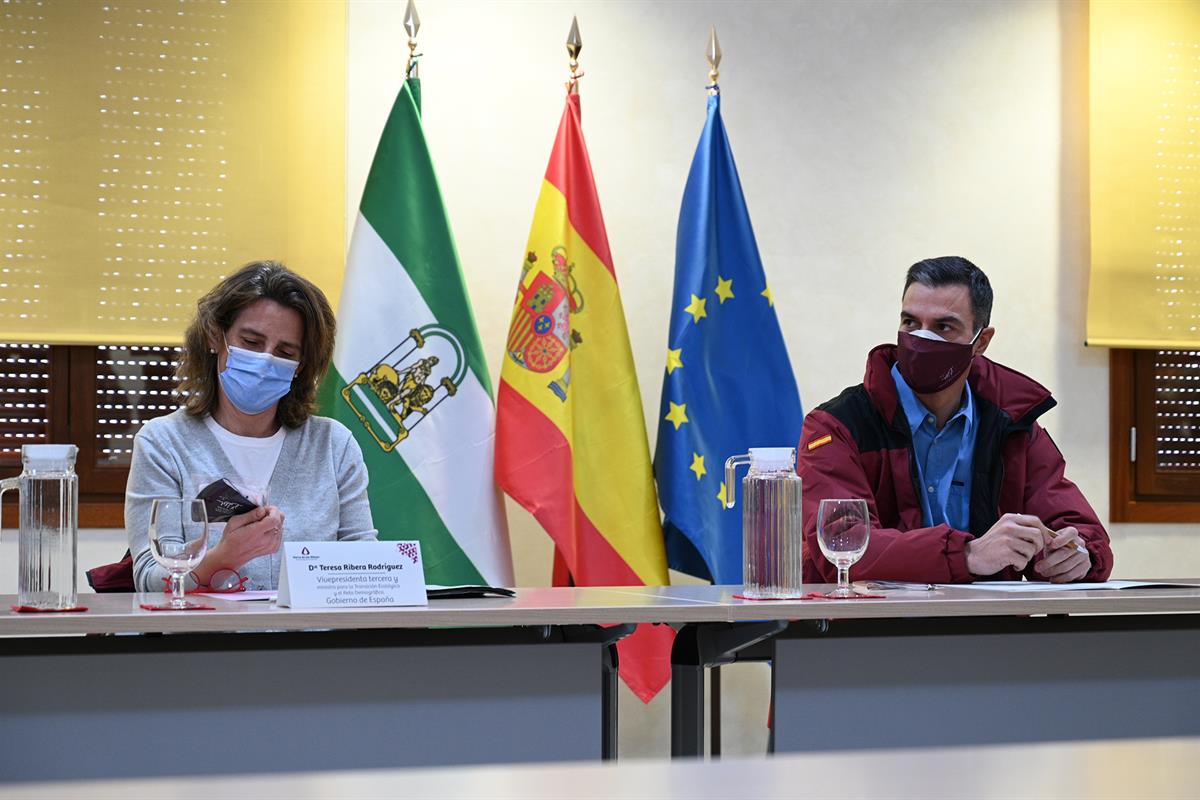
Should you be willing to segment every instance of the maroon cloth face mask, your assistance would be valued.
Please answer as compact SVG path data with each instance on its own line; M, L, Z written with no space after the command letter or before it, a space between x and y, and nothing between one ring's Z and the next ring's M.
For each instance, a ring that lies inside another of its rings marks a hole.
M950 386L969 368L973 355L973 345L979 334L969 343L957 343L938 338L927 338L936 335L925 331L911 333L900 331L898 335L897 364L902 377L912 390L918 394L934 394Z

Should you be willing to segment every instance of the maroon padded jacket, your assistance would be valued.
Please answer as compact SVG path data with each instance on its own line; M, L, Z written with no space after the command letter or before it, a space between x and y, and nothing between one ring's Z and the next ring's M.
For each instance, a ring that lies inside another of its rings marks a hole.
M1065 460L1047 432L1035 420L1056 404L1048 390L1028 377L981 356L974 358L968 380L975 397L976 426L968 531L955 530L945 524L924 528L911 433L891 375L897 347L889 344L875 347L868 356L864 381L807 414L802 430L797 471L802 478L805 537L804 582L834 582L838 571L820 554L816 534L817 509L821 498L865 498L868 502L872 528L866 553L851 570L851 578L946 583L979 580L967 571L965 543L987 532L1003 513L1024 513L1038 516L1052 531L1074 525L1088 549L1093 567L1082 581L1103 581L1111 574L1113 561L1108 535L1079 488L1064 476ZM985 579L1020 580L1022 573L1008 568ZM1024 569L1026 578L1041 580L1032 569L1040 554Z

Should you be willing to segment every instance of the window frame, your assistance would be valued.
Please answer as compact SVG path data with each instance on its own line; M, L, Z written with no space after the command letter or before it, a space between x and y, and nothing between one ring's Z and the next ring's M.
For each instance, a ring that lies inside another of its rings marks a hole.
M1116 522L1188 523L1200 521L1200 477L1167 476L1153 471L1155 438L1141 431L1154 431L1153 389L1154 385L1153 350L1111 349L1110 355L1110 521Z

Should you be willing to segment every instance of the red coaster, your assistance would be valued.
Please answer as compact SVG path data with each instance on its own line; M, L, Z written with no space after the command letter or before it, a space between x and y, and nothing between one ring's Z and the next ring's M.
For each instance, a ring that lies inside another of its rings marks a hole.
M41 608L32 606L11 605L10 608L13 612L20 613L62 613L87 612L89 608L80 606L67 608Z
M214 606L206 605L194 605L187 608L174 608L169 605L141 604L138 606L144 610L153 611L199 611L216 610Z

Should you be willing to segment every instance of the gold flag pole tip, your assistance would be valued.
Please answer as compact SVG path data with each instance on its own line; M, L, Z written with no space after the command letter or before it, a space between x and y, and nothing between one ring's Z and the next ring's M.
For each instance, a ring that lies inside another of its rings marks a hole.
M578 94L578 80L584 76L583 72L579 70L578 56L582 49L582 43L577 18L573 16L571 27L566 42L566 47L569 57L570 76L566 85L569 92Z
M405 70L405 79L419 77L419 59L423 54L416 52L417 44L416 37L421 24L414 0L408 0L403 22L404 28L408 34L408 41L409 55Z
M722 58L722 53L714 26L710 27L710 36L706 50L706 59L709 65L709 83L706 87L710 95L715 95L719 93L719 83L718 85L719 72L718 68Z

